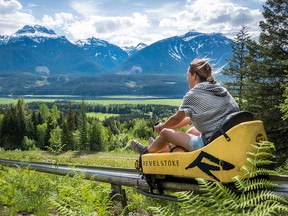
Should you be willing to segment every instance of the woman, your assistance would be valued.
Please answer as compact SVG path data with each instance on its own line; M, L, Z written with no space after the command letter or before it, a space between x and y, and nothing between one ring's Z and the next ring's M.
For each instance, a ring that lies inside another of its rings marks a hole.
M217 84L212 75L212 68L206 59L195 59L190 64L187 71L187 81L190 89L186 94L183 99L182 105L180 106L178 111L168 119L165 123L161 123L155 126L154 128L158 135L155 140L149 140L151 146L145 146L135 140L131 140L131 146L134 151L141 154L147 153L164 152L169 152L175 145L183 147L189 151L196 150L204 146L202 136L209 138L213 132L226 116L234 112L239 111L239 107L234 99L225 88L218 84ZM175 130L188 124L194 124L186 133Z

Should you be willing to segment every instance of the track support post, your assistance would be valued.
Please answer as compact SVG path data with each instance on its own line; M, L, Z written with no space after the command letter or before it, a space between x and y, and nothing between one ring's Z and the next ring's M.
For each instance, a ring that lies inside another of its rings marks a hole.
M121 201L121 202L123 209L126 207L127 207L127 199L125 189L123 189L121 185L113 184L111 184L111 190L110 197L112 197L112 199L117 201Z

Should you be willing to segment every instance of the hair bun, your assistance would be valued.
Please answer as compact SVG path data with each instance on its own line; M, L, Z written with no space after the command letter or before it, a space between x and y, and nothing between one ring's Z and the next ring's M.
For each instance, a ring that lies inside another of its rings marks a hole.
M208 76L206 80L212 84L215 84L216 82L213 76L209 76L209 78Z

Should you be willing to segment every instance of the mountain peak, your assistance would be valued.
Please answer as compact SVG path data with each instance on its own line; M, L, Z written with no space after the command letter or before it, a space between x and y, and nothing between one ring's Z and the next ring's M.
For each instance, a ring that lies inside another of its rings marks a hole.
M81 47L86 46L107 46L109 42L106 41L98 38L92 37L90 38L78 40L75 43L76 45Z
M139 43L135 48L136 50L140 50L146 47L147 47L147 45L143 43Z
M48 30L46 27L38 25L30 26L32 25L26 25L21 29L19 30L14 34L11 36L17 37L21 37L25 36L30 37L50 37L55 38L60 37L52 30Z

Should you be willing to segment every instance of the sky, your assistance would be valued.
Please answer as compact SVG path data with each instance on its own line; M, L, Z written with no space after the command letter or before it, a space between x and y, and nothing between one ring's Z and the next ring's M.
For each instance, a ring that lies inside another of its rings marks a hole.
M221 33L230 38L234 38L244 24L249 35L253 38L258 38L260 31L258 24L263 18L262 13L265 0L0 0L0 35L10 35L14 33L25 25L41 25L53 30L60 36L64 36L71 41L93 37L105 40L119 46L135 46L140 43L144 43L148 45L162 39L178 35L182 35L190 31L196 31L204 33Z

